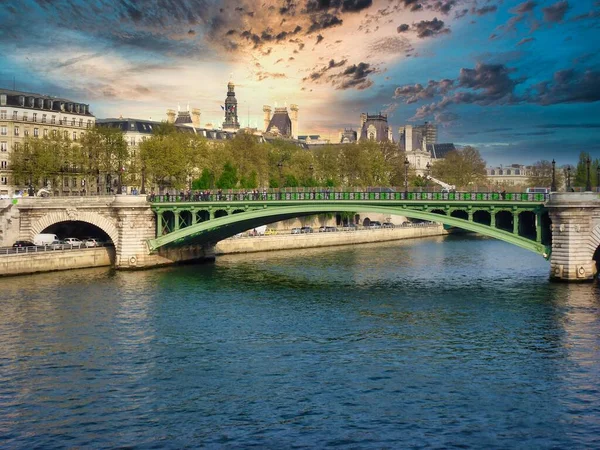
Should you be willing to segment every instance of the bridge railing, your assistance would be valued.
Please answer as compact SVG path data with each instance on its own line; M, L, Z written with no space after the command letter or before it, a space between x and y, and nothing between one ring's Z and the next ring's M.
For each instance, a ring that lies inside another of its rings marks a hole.
M396 201L421 201L434 200L445 201L507 201L544 202L549 199L549 194L541 193L508 193L486 192L382 192L356 191L332 191L326 190L316 191L300 192L272 191L258 191L218 192L190 193L181 195L149 195L148 200L153 203L198 202L273 201Z
M0 247L0 255L30 255L42 253L63 251L80 250L91 250L102 247L113 247L113 244L103 243L98 243L94 246L88 247L84 245L79 246L68 244L52 244L44 246L11 247Z

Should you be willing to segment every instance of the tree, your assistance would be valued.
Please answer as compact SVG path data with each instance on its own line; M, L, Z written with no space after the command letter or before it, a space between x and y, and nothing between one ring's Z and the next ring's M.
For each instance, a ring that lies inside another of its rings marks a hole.
M546 187L550 188L552 185L552 162L545 160L539 160L529 170L529 176L526 184L530 187ZM555 182L557 187L562 185L563 177L561 169L554 172L556 177Z
M199 179L194 180L192 184L192 189L197 190L201 190L212 189L214 186L214 174L209 168L204 168Z
M481 184L487 182L486 172L485 168L486 164L477 149L468 146L463 149L449 152L443 160L437 161L433 164L432 169L433 176L449 184L453 184L458 188L466 188L467 186Z
M223 167L223 171L220 176L216 183L216 187L220 189L232 189L236 187L238 181L237 170L228 160Z

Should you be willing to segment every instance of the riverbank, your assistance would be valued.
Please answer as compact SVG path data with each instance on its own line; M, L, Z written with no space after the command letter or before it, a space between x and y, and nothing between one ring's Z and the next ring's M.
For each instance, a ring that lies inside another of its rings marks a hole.
M231 238L218 242L215 247L215 255L221 255L241 253L249 253L282 250L289 250L322 247L362 244L410 239L444 235L448 234L441 224L417 224L413 226L405 227L374 229L367 229L355 231L317 232L306 234L281 234L265 236Z

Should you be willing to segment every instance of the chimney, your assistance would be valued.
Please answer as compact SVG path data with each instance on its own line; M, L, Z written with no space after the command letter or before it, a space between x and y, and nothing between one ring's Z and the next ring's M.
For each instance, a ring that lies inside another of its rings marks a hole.
M176 115L175 110L171 109L168 109L167 112L167 123L171 123L171 124L175 122Z
M193 108L191 112L192 123L195 128L199 128L200 126L200 122L201 114L199 109L197 108Z
M405 145L406 151L413 151L413 126L411 125L406 125L405 128Z
M298 136L298 115L299 109L297 105L293 104L290 107L291 114L292 132L292 138L297 140Z
M264 118L264 131L266 132L268 128L271 118L271 107L267 105L265 105L263 106Z

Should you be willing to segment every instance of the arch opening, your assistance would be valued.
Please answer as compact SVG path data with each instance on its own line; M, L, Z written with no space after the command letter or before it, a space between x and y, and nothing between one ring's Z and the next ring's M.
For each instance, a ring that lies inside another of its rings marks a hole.
M535 240L536 238L536 216L534 212L528 211L524 211L519 214L519 235L527 238Z
M368 228L369 227L371 222L370 218L366 217L363 221L362 225L366 228Z
M442 215L447 215L445 210L441 209L435 209L431 211L432 213Z
M542 214L541 218L542 244L549 246L553 245L552 244L552 235L551 228L552 222L550 218L549 214L547 211Z
M232 214L237 214L245 212L243 209L237 209L233 211Z
M504 231L513 232L513 216L511 212L507 211L499 211L496 215L496 228L500 229Z
M451 212L451 217L460 218L458 219L468 220L469 216L467 211L461 210L456 210Z
M107 233L97 226L84 221L61 221L53 224L45 228L41 233L47 233L56 234L60 240L73 237L82 240L92 238L96 239L101 242L108 242L112 240Z
M196 219L197 223L203 222L208 220L210 219L210 215L208 211L204 210L202 210L196 212Z
M214 217L217 218L224 217L228 216L228 215L227 211L220 209L222 210L219 210L215 211L215 213Z
M171 211L165 211L162 215L162 234L165 234L171 232L175 230L175 217L173 212Z
M179 227L180 229L188 227L192 225L192 215L191 211L183 211L180 213L179 220Z
M491 214L489 211L479 210L474 212L473 217L473 221L487 226L491 226Z

